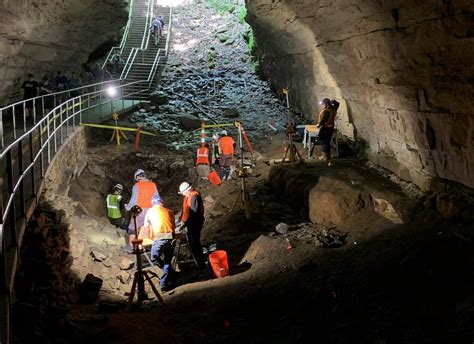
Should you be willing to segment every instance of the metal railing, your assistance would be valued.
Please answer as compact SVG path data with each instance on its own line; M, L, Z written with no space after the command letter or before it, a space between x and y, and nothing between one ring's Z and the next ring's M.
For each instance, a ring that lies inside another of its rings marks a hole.
M149 90L152 86L155 75L160 63L161 59L161 53L162 49L159 49L156 56L148 77L147 80L149 82L148 87ZM165 59L168 55L170 38L171 37L172 19L172 7L170 7L170 11L168 25L168 31L165 46L164 53L165 51Z
M142 86L147 81L140 81L124 84L119 81L114 87L118 93L112 97L107 94L107 90L100 90L82 94L67 100L53 108L26 132L19 136L0 153L1 180L0 205L0 293L1 317L5 330L9 331L9 313L11 301L14 276L18 259L19 250L27 222L37 204L37 198L46 170L52 159L62 145L82 121L85 113L106 107L110 103L112 112L117 101L132 97L145 91ZM0 333L0 341L8 342L8 334ZM94 112L92 116L98 116Z
M4 149L5 141L15 140L19 134L26 132L28 128L27 111L28 106L32 106L32 118L30 122L34 125L37 123L37 119L42 117L51 109L47 106L54 107L66 100L78 95L92 91L97 91L107 88L109 85L117 83L117 80L110 80L83 86L40 96L17 102L6 106L0 109L0 149Z
M82 121L85 115L96 117L99 110L99 116L105 106L107 114L112 113L117 102L122 100L122 108L125 108L125 99L137 99L139 95L146 94L152 85L154 77L162 59L168 55L172 20L172 12L171 8L165 49L158 49L147 79L128 83L122 79L103 82L41 96L15 103L0 109L0 134L1 138L0 167L0 302L0 322L6 322L5 330L9 331L9 316L13 283L19 252L27 221L31 217L48 166L59 149ZM121 76L127 76L139 51L143 54L148 46L150 21L153 15L153 0L148 0L147 25L142 41L142 47L132 49ZM27 102L33 102L33 118L31 122L26 119ZM122 51L131 26L128 23L121 45ZM0 341L8 343L8 333L0 333ZM106 93L111 86L119 93L111 97ZM51 110L44 106L52 99ZM23 122L19 121L18 116L23 116ZM113 56L112 49L107 58ZM110 112L107 110L110 103ZM16 124L22 124L21 128Z
M132 11L133 5L134 0L130 0L129 7L129 15L126 27L123 35L121 41L120 45L116 47L112 47L107 56L101 68L104 69L108 62L112 61L115 55L121 55L125 46L125 44L127 40L130 29L132 15Z
M154 4L155 0L149 0L148 2L147 13L146 18L147 18L145 26L144 34L142 40L141 47L139 48L143 49L147 49L148 47L149 38L151 29L151 25L153 18L153 12Z
M168 55L170 38L171 37L172 21L172 7L170 7L170 11L169 15L166 41L164 49L160 48L157 52L154 60L151 66L149 75L147 79L149 83L147 88L150 88L154 79L154 76L158 68L159 64L161 60L161 55L163 51L165 59ZM138 54L140 53L142 57L142 65L144 62L144 52L148 49L148 45L149 37L148 37L147 41L147 49L138 48L133 48L128 58L124 68L120 77L120 79L124 80L128 78L129 73L136 61ZM150 35L148 32L148 36Z

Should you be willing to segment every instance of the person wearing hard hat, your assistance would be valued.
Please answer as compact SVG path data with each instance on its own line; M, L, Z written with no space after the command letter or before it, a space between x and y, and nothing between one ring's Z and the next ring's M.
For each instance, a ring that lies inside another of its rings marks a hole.
M196 167L196 171L199 177L204 178L202 179L207 179L208 176L210 172L210 168L209 151L207 145L203 145L197 150Z
M158 190L156 184L153 182L148 180L146 177L145 171L141 169L137 169L134 174L134 178L136 182L132 189L132 195L130 201L125 205L125 209L129 211L136 205L140 207L142 210L136 217L137 232L143 225L146 212L152 206L151 201L155 195L159 196ZM132 220L129 225L129 232L133 233L135 229L134 225L134 221Z
M187 182L182 182L179 187L179 194L184 195L181 218L181 226L187 226L187 238L189 246L199 268L204 269L205 267L205 260L202 249L200 238L204 220L204 207L202 198L199 192L193 189L193 187Z
M220 176L222 180L227 180L230 176L231 168L233 164L234 160L234 152L235 142L231 136L229 136L226 130L221 130L221 136L219 140L219 149L220 155L219 159L220 171Z
M319 128L318 138L321 144L322 156L320 159L326 161L328 166L331 166L331 155L330 146L335 124L336 117L339 104L336 100L331 100L327 98L323 98L319 103L321 110L317 118L317 128Z
M131 248L130 242L129 241L128 226L125 222L121 209L122 203L121 205L123 186L120 184L116 184L113 189L113 193L107 195L106 199L107 213L110 223L118 228L125 230L125 245L126 243L125 249L127 250Z
M148 233L149 238L153 241L151 252L151 256L154 261L158 263L163 272L160 282L161 291L169 291L172 287L172 276L173 272L171 266L171 262L173 255L174 248L172 242L174 238L175 230L175 221L173 212L164 205L160 196L156 195L151 200L152 206L146 213L143 227Z

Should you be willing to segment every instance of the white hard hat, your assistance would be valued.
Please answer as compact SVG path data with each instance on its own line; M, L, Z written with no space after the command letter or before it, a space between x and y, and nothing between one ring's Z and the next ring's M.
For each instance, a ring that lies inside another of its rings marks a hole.
M222 130L221 133L221 135L226 135L227 137L228 134L226 130Z
M114 187L114 189L123 190L123 186L120 184L116 184Z
M145 176L145 171L142 169L137 169L134 174L134 179L137 181L138 176Z
M179 187L179 194L181 194L185 193L185 192L190 190L192 186L187 182L182 182Z
M163 201L160 195L157 194L152 197L151 202L152 205L156 205L163 204Z

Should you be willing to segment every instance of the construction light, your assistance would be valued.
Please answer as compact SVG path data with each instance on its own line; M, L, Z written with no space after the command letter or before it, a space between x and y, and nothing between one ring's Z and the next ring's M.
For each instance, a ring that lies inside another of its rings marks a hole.
M117 89L114 87L109 87L106 91L109 96L112 97L116 96L117 92Z

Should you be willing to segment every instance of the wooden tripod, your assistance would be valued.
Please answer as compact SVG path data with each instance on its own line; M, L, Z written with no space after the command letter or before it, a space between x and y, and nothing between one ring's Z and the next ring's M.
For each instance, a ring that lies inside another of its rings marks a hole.
M293 124L289 123L288 123L286 128L288 137L289 143L285 149L285 154L282 160L282 164L286 162L287 157L287 155L292 168L296 162L302 163L305 162L295 145L292 139L292 134L296 132L296 131Z

